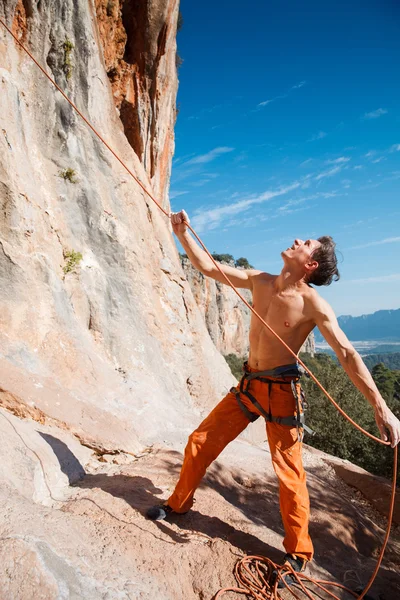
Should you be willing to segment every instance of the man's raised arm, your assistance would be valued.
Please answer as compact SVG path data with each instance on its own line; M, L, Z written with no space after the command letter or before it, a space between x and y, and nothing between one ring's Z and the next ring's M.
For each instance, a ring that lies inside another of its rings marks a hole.
M364 396L374 408L376 422L382 437L387 442L387 430L390 434L390 439L392 447L398 444L400 440L400 422L391 411L382 397L370 373L358 352L356 351L340 327L332 309L326 301L319 297L315 309L315 321L322 335L334 351L340 363L351 380L357 388Z
M178 238L193 266L205 275L210 277L222 283L227 283L227 281L216 267L205 251L199 246L188 230L187 226L189 219L185 211L171 214L171 220L173 231ZM252 289L252 277L262 272L255 270L245 270L239 269L222 264L219 265L221 269L235 286L239 288L243 288Z

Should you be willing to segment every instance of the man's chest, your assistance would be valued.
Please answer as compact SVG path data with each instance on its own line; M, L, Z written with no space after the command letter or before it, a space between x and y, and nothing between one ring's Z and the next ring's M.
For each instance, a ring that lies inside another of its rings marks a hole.
M291 329L295 328L306 320L305 315L305 301L303 295L296 292L286 292L283 294L274 293L272 286L265 285L257 287L253 292L253 307L268 324L273 325L278 328Z

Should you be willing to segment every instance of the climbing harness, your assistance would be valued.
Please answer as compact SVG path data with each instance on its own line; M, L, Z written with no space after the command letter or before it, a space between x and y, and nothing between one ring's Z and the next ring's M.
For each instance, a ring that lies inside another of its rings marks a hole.
M246 361L243 366L244 374L241 379L238 387L232 387L230 392L234 394L240 408L250 422L255 422L261 414L267 422L271 422L291 427L296 427L299 441L303 439L304 430L311 435L315 434L305 423L304 411L306 406L304 393L299 384L300 377L304 373L304 369L297 363L281 366L271 370L259 371L249 371ZM272 415L271 406L271 395L273 386L277 384L284 385L290 385L296 404L295 414L292 416L280 416ZM250 385L252 380L258 380L268 385L269 408L268 412L263 408L254 396L249 390ZM246 406L241 399L241 395L247 397L260 414L250 411Z
M235 575L241 588L226 588L219 591L215 597L216 600L229 591L233 591L250 596L255 600L279 600L281 597L277 588L279 579L285 581L284 576L290 573L305 595L311 600L316 600L306 588L303 582L311 583L319 588L336 600L340 599L326 588L326 586L336 587L344 590L358 600L365 598L375 579L381 565L389 537L393 516L395 499L398 449L394 447L394 461L391 497L386 534L381 548L378 560L373 573L365 588L360 595L340 584L327 581L311 579L302 573L296 573L290 565L278 566L266 557L248 556L239 561L235 567ZM299 357L245 299L223 271L192 227L188 223L187 226L227 283L252 313L286 349L309 375L320 389L340 413L345 418L368 437L384 445L390 444L365 430L346 414ZM147 195L169 219L170 215L140 181L51 77L19 40L0 17L0 23L52 84L62 95L93 132L102 142ZM270 584L270 576L275 569L279 573L272 588ZM285 585L295 599L300 600L293 590L285 582Z

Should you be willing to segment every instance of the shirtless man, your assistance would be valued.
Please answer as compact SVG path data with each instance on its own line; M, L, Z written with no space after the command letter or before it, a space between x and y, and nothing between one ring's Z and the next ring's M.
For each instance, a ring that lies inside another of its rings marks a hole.
M233 388L191 435L185 450L184 460L179 480L173 493L164 505L149 509L147 516L155 520L166 519L170 513L185 513L191 508L195 491L208 467L230 441L236 438L250 422L261 416L265 418L267 434L273 466L279 481L281 515L285 531L284 546L287 553L283 559L297 571L302 571L313 556L313 546L308 532L309 512L309 500L301 454L303 421L299 369L292 356L282 344L252 315L250 330L250 353L244 376L237 388ZM339 277L334 241L328 236L304 241L296 239L291 247L281 252L284 267L278 276L253 269L243 270L220 264L221 268L235 286L252 290L254 308L297 355L310 332L317 326L335 353L350 379L373 407L377 425L383 439L387 440L389 432L392 448L400 442L400 423L387 406L364 363L339 326L333 310L311 285L328 285ZM182 211L171 215L172 227L192 263L200 272L222 283L226 281L205 252L198 245L187 229L188 216Z

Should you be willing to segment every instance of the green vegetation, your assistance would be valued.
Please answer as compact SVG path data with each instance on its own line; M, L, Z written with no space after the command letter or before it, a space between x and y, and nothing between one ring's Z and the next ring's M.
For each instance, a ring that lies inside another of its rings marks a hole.
M372 371L372 375L377 386L380 392L387 402L396 409L396 408L400 408L400 370L392 370L386 367L382 362L373 367Z
M213 252L212 257L218 262L230 264L233 264L235 267L247 269L253 269L254 267L248 262L247 258L242 257L236 260L231 254L221 254ZM181 261L183 258L188 259L187 254L179 253Z
M232 373L238 380L242 377L243 373L243 364L247 358L243 357L238 357L237 355L233 354L229 354L224 356L224 357L230 368Z
M235 263L235 259L234 259L233 255L229 254L221 254L213 252L212 255L215 260L219 262L230 263Z
M303 377L302 384L309 407L306 412L306 424L316 432L314 437L306 435L305 442L311 446L333 455L350 461L380 476L391 477L393 469L393 450L370 439L353 427L336 409L316 385L311 378ZM346 413L366 430L380 438L380 434L376 426L373 409L352 383L340 365L327 354L321 353L312 358L309 354L302 354L301 358ZM400 371L393 371L379 363L372 370L372 374L379 390L387 403L396 416L400 419ZM229 353L225 358L234 376L239 380L242 375L242 366L245 359Z
M400 351L395 353L383 353L369 354L362 357L365 363L370 371L376 365L380 363L384 364L387 368L396 370L400 370Z
M69 40L68 36L63 43L64 55L64 65L63 65L65 76L66 74L66 79L68 80L72 77L72 73L73 67L71 59L72 50L74 49L73 43Z
M76 252L73 250L69 251L65 251L64 254L64 258L66 261L66 263L63 268L63 271L65 275L71 272L74 272L77 266L78 266L80 262L83 258L82 254L80 252Z
M383 476L390 477L393 469L393 451L389 448L371 440L357 430L345 419L340 414L310 378L302 377L302 384L309 406L306 415L306 422L316 433L315 437L306 436L306 443L330 454L349 460L371 472ZM365 429L380 438L372 408L363 396L354 386L342 368L328 354L318 354L313 358L306 354L300 357L346 413ZM400 418L400 397L396 398L396 388L400 393L400 372L393 372L382 365L378 365L373 369L372 374L381 393L387 403L396 416Z
M71 168L66 169L59 172L59 176L64 179L64 180L74 184L77 183L76 174L75 170Z
M211 254L215 260L219 262L228 263L233 263L235 267L239 267L249 269L255 268L248 262L247 258L242 257L236 260L231 254L220 254L215 252Z
M176 68L179 69L182 65L184 61L177 50L175 60Z
M179 10L177 22L177 32L180 32L183 26L184 22L182 14L183 13Z
M254 267L249 263L247 258L241 257L235 261L235 265L236 267L240 267L246 269L253 269Z
M179 69L182 65L184 61L177 49L175 59L176 69L179 70ZM184 20L183 22L183 17L181 12L180 10L178 14L177 25L177 32L178 34L181 30L183 26Z

